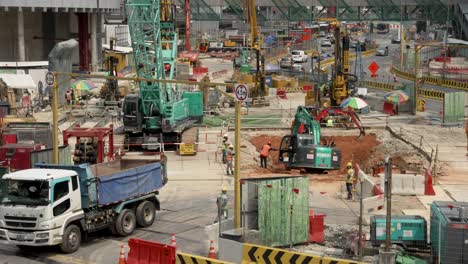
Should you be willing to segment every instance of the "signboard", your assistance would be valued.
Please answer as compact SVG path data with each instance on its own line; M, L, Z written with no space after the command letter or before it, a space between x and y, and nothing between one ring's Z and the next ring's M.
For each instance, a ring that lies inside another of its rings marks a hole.
M45 78L46 84L50 86L54 85L55 79L54 74L51 72L47 72Z
M380 67L374 60L369 66L368 68L371 73L372 73L371 76L373 78L377 77L376 73L379 69Z
M234 94L236 98L236 100L241 101L245 101L248 97L248 89L247 85L241 84L236 84L234 91Z

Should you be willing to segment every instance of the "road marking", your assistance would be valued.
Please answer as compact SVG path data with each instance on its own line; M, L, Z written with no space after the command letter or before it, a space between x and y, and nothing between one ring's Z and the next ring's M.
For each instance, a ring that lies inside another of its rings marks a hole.
M61 255L53 255L45 258L45 260L50 260L57 261L63 263L82 264L97 264L94 262L88 261L80 258L72 257Z

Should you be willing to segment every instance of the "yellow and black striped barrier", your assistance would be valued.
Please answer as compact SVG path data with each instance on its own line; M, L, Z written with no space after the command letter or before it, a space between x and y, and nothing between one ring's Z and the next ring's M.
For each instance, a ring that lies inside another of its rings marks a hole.
M444 95L445 93L441 91L426 89L419 89L419 96L424 97L422 98L427 98L436 100L440 100L443 101L444 99Z
M370 88L384 91L391 92L399 87L393 84L385 83L374 81L365 81L362 83L365 87Z
M231 262L229 262L208 258L190 254L178 252L176 255L176 264L235 264Z
M307 254L274 248L251 244L243 244L243 251L242 264L281 264L285 263L292 264L358 264L360 263L352 260L337 259L315 255Z
M455 80L445 79L437 77L430 76L426 76L419 79L424 83L450 88L459 90L468 91L468 82L464 82ZM406 72L403 71L394 66L392 68L392 72L398 77L413 81L416 79L416 75L412 73Z

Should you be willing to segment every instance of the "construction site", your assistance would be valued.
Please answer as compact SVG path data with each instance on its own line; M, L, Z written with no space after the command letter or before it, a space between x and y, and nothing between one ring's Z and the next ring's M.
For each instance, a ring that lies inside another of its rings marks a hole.
M7 26L16 15L14 49L7 45L0 53L0 252L3 263L182 263L260 263L390 263L410 264L437 263L468 263L468 43L467 38L468 4L462 0L414 1L310 1L106 0L96 4L77 1L76 6L49 2L0 3ZM33 22L41 16L39 27Z

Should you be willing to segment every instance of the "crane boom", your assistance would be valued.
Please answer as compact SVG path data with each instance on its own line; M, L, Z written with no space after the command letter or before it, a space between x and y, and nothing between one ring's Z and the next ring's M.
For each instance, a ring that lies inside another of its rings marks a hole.
M174 23L174 14L170 0L125 0L125 6L129 29L136 67L137 75L142 78L161 80L175 78L177 54L177 42L178 38ZM180 133L194 123L202 120L203 114L202 92L195 92L179 91L177 85L154 82L139 82L139 94L131 94L126 97L124 103L124 128L127 133L142 133L147 134L170 133Z

